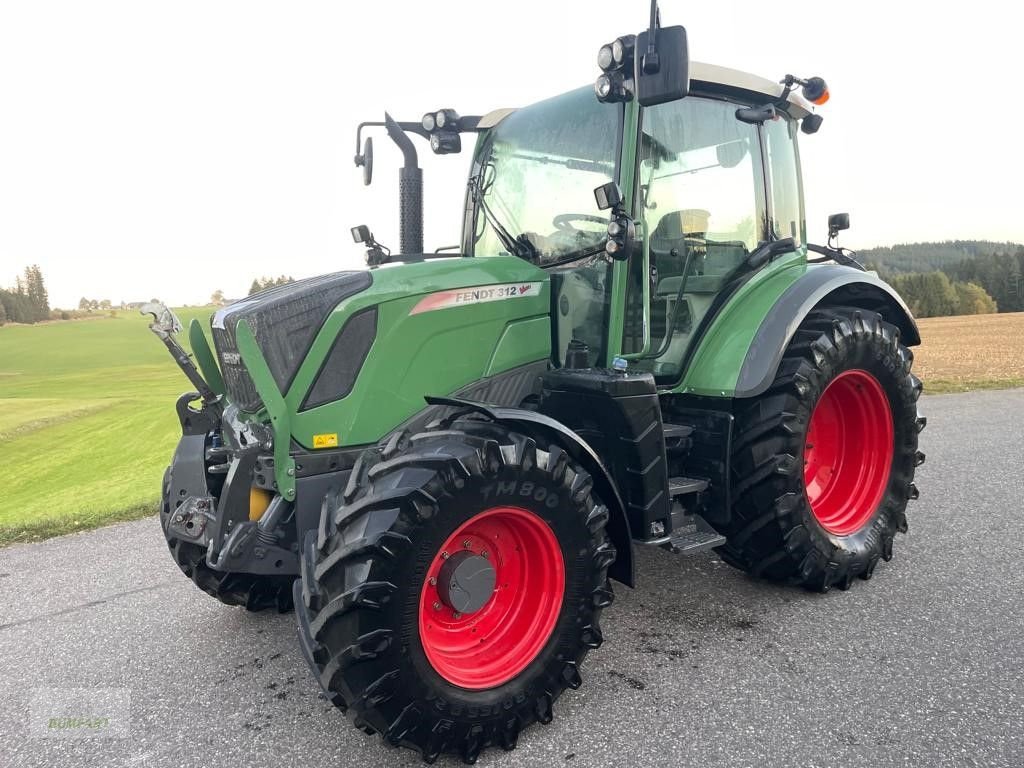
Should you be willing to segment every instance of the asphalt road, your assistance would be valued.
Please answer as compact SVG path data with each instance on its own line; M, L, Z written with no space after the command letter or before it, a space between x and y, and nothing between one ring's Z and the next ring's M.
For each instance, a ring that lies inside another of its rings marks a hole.
M557 702L554 723L528 729L515 752L488 751L477 764L488 766L1019 766L1024 765L1024 622L1022 600L1024 390L929 397L922 403L930 421L922 442L929 459L918 475L922 496L910 509L910 534L897 539L896 558L846 593L810 594L751 581L707 554L685 560L660 551L640 553L638 589L618 588L616 604L604 614L605 644L584 666L584 687ZM185 581L169 559L155 518L0 551L0 766L419 766L419 758L360 733L323 701L298 652L291 616L256 616L220 605ZM127 738L98 738L103 728L50 729L40 724L68 689L116 689L112 707L131 707Z

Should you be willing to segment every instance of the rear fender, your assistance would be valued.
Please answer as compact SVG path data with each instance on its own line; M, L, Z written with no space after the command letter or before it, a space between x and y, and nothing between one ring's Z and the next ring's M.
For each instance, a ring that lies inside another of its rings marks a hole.
M840 305L860 307L867 311L880 313L886 321L899 328L902 342L910 347L920 343L918 330L909 309L893 288L872 274L849 267L831 264L808 264L800 252L778 258L772 267L760 270L739 281L721 297L722 307L705 317L694 350L685 360L685 371L679 383L665 391L674 393L722 398L746 398L759 396L771 385L783 355L800 324L815 307Z
M452 407L475 410L493 421L504 424L526 434L542 434L549 440L557 444L584 467L592 476L597 494L609 510L608 534L617 552L616 560L609 569L609 577L630 587L634 587L634 570L632 538L624 505L611 476L594 450L576 433L556 420L536 412L519 408L497 407L463 399L440 397L426 397L427 402L431 405Z
M785 351L801 323L814 308L821 306L851 306L878 313L887 321L899 329L902 343L908 346L920 345L920 334L910 310L895 289L874 275L849 267L837 265L813 265L781 295L765 316L757 330L745 356L736 384L734 396L738 398L757 397L771 385Z

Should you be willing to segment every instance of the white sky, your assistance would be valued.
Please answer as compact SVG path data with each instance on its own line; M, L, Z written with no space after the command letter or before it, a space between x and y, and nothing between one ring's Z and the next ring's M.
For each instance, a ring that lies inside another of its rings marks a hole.
M105 1L0 0L0 285L9 285L27 263L41 265L55 306L76 306L80 296L117 301L158 298L178 304L204 302L216 287L230 297L243 296L254 276L285 273L298 277L362 265L362 250L350 241L349 227L367 222L381 241L397 248L397 149L381 134L375 141L375 182L366 190L353 163L355 125L390 110L396 118L417 120L424 111L450 105L464 115L525 104L593 81L598 73L594 57L600 44L646 26L646 0L377 2ZM849 247L959 238L1023 241L1021 125L1019 12L1013 4L979 0L967 6L916 2L661 2L664 22L687 26L692 58L779 78L786 73L825 76L833 93L820 134L802 141L811 238L821 242L828 213L849 210L854 228L842 240ZM426 183L426 246L457 243L468 154L437 158L419 142Z

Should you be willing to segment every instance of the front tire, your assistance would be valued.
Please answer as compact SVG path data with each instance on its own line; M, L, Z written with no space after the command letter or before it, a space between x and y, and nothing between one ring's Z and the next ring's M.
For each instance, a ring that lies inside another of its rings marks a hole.
M416 749L428 763L443 753L454 753L470 764L490 744L513 750L521 729L535 722L550 723L554 702L566 688L581 685L579 667L589 650L601 645L600 614L613 599L606 573L616 554L605 533L608 511L593 495L591 477L558 447L481 420L462 419L447 428L408 437L398 436L361 458L346 491L326 498L319 532L307 534L302 561L302 581L294 586L302 649L329 700L348 713L358 728L382 734L386 744Z
M918 450L918 434L926 423L916 410L922 383L911 373L912 353L899 342L899 330L877 315L857 308L841 307L814 309L797 329L768 391L737 413L732 460L732 513L730 522L720 528L728 543L718 552L726 562L757 577L798 584L823 592L835 585L847 590L855 577L870 579L879 560L891 560L896 532L907 532L906 504L918 494L913 482L915 469L925 458Z
M292 585L294 577L271 576L241 573L227 573L211 569L207 563L205 550L195 543L184 541L174 536L169 526L172 510L169 495L171 470L168 466L163 479L160 519L162 529L172 558L182 573L204 592L227 605L240 606L251 612L270 610L282 613L292 610Z

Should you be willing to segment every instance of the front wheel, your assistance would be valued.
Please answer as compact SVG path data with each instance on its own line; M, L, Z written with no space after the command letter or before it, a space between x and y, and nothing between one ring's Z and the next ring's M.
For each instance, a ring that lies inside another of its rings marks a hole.
M591 477L558 447L481 420L461 419L444 429L395 438L362 457L344 494L327 496L319 531L307 534L302 561L302 581L294 586L301 648L330 701L347 712L358 728L382 734L387 744L415 749L430 763L447 751L471 763L489 744L514 749L520 730L534 722L550 722L554 700L567 688L581 685L579 667L588 651L601 645L600 614L613 599L606 573L616 554L604 531L609 511L593 496Z
M915 469L925 458L918 450L918 435L926 421L916 410L922 383L911 373L912 353L900 343L898 330L875 314L856 308L837 307L814 310L803 322L786 351L770 390L738 411L732 459L732 517L720 531L729 539L719 553L727 562L756 576L795 583L824 592L834 585L847 590L855 577L870 579L879 560L891 560L895 533L907 531L906 505L918 495L913 482Z

